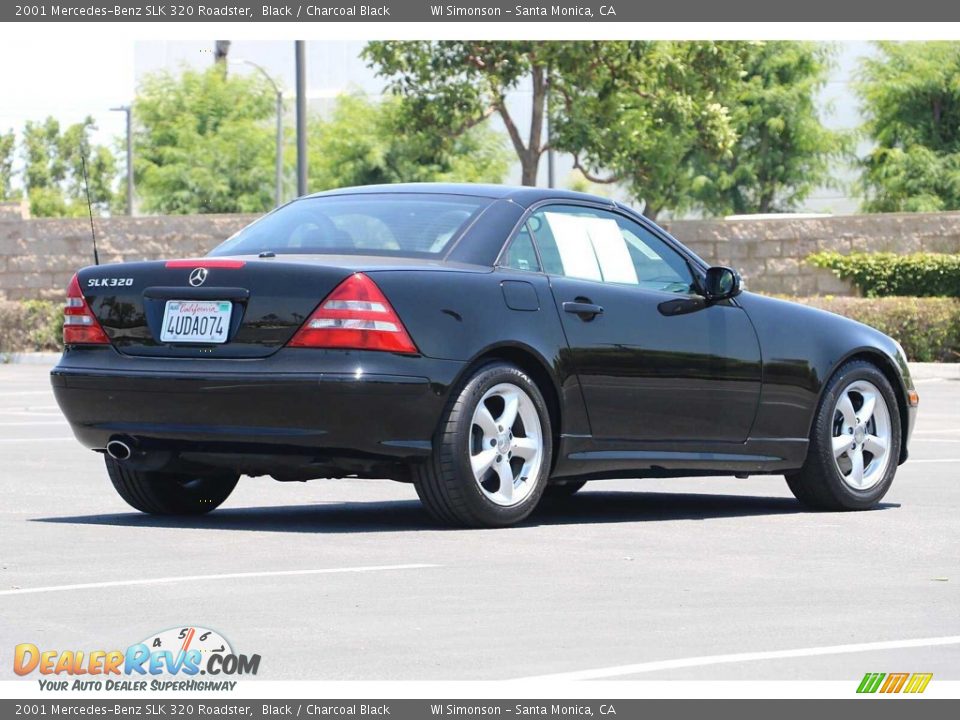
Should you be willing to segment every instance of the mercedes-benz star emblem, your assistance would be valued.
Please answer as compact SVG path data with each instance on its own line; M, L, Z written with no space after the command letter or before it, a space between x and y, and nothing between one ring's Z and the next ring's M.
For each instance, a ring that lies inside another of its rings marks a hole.
M208 274L208 269L201 267L196 268L190 273L188 281L191 286L197 287L203 284L207 278Z

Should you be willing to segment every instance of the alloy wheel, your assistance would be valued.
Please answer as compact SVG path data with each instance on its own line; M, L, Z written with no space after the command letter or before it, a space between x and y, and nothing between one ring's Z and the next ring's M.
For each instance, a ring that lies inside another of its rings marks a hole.
M890 412L882 393L874 384L865 380L857 380L847 385L840 394L835 407L832 428L832 446L835 464L845 484L857 491L869 490L881 482L889 464L892 435Z
M522 502L532 490L543 460L543 443L541 423L533 400L523 389L511 383L501 383L489 389L478 403L473 413L470 436L470 462L476 483L485 497L499 506L513 506Z

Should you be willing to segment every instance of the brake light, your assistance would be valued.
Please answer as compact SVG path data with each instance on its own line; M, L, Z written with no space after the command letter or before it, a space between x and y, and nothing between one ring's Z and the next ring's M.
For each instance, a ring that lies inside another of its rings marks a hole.
M238 269L245 266L245 261L233 259L179 259L166 261L165 268L203 268Z
M416 354L418 350L398 316L378 286L368 276L357 272L341 282L321 303L289 342L290 347L357 349Z
M76 273L68 285L66 304L64 311L63 340L65 345L86 344L109 344L109 340L90 308L80 289L78 278Z

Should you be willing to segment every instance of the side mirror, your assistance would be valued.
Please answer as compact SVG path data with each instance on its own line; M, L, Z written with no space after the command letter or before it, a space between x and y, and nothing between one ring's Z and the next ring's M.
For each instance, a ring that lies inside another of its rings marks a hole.
M704 296L711 301L717 301L732 298L738 295L742 289L742 281L739 273L728 267L717 266L709 268L706 272L704 283Z

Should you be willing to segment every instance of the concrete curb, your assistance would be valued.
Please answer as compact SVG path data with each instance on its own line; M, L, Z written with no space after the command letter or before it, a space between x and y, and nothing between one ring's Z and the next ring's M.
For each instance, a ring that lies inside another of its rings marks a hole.
M0 365L7 364L19 364L52 366L56 364L62 354L58 352L19 352L17 353L0 353Z
M911 376L915 380L926 380L941 379L960 380L960 363L927 363L911 362L909 365Z

